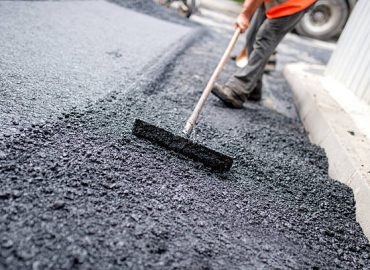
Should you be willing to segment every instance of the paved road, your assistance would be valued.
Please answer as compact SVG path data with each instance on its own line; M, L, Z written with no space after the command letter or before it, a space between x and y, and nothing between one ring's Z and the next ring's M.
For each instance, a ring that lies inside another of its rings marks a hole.
M0 120L1 132L12 132L13 123L19 125L34 123L52 118L72 109L81 107L89 102L93 102L113 91L123 91L136 79L138 75L151 61L155 61L180 39L190 32L190 28L166 22L123 8L117 8L117 5L104 1L32 2L0 1L0 8L0 93Z
M131 130L134 119L139 116L174 131L179 131L194 105L228 41L228 36L209 31L169 61L146 75L146 81L131 85L130 90L111 93L81 112L73 110L61 119L22 130L18 128L19 133L0 139L0 269L219 269L324 268L367 269L370 264L370 246L355 218L355 208L352 190L328 177L328 166L324 151L310 143L299 121L277 112L261 103L247 103L242 110L229 110L212 95L207 104L193 139L236 157L235 164L230 173L218 174L202 166L133 136ZM222 76L230 76L235 70L234 65L228 65ZM281 96L288 94L289 90L283 86L277 88ZM141 1L131 0L136 4Z

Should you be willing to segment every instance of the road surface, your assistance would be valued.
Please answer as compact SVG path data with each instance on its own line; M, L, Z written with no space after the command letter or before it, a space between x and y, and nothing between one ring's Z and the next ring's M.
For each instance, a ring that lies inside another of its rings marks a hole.
M355 207L352 191L342 184L328 177L328 167L324 150L310 144L300 122L260 103L249 103L241 110L229 110L214 97L210 97L193 139L235 157L235 164L230 172L221 174L210 171L202 166L137 138L130 133L134 119L138 116L174 131L180 131L228 41L228 34L221 35L211 29L195 35L191 46L181 47L177 54L147 69L145 79L129 85L125 90L112 92L97 101L76 110L71 110L55 120L27 127L15 126L16 132L0 139L0 267L7 269L214 269L326 268L368 269L370 264L370 246L355 218ZM232 74L235 69L234 65L228 65L221 80ZM277 87L281 97L289 94L287 87ZM131 1L135 7L139 1Z

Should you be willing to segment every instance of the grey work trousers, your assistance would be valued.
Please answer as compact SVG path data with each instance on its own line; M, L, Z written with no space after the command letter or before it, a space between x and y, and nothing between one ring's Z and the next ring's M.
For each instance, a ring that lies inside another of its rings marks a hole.
M262 79L264 68L267 63L269 58L283 38L287 33L291 31L304 15L307 9L289 16L273 19L267 19L265 13L265 7L261 6L256 12L253 17L247 32L247 42L246 46L248 53L248 63L246 66L236 73L227 81L226 86L233 90L236 95L243 101L247 100L248 95L252 93L256 86L258 81Z
M258 30L266 18L264 5L261 6L255 13L253 16L249 26L246 33L246 47L248 55L249 57L252 53L253 49L254 42L255 44L256 37Z

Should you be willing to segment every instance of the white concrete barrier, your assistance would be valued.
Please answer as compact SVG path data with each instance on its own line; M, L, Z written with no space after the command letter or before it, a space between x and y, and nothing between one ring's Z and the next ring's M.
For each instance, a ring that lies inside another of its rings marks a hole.
M346 88L354 93L360 99L370 105L370 14L370 0L359 0L354 9L342 34L338 42L338 45L328 64L325 75L342 84Z

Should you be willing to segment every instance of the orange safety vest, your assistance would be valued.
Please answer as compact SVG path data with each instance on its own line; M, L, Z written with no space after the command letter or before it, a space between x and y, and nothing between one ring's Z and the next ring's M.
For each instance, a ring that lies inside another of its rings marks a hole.
M265 5L266 9L266 14L267 18L271 19L278 18L291 15L301 11L305 9L317 1L315 0L264 0Z

